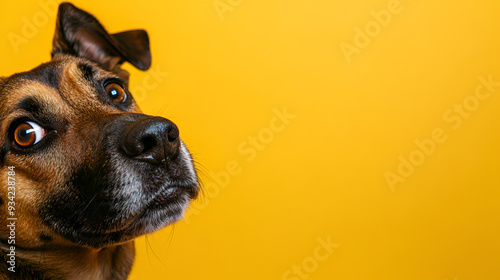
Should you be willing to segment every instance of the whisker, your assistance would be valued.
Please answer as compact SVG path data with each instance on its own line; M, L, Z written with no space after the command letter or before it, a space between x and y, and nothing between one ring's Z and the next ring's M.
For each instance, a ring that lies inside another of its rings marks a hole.
M91 199L81 211L75 211L75 213L73 213L73 214L70 218L70 219L75 217L76 214L83 214L90 205L97 195L99 193L95 193L93 197Z

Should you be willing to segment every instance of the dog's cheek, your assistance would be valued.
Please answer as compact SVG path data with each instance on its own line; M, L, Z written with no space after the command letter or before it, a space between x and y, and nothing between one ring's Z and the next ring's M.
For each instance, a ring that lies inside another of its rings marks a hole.
M44 186L27 178L23 173L17 172L12 176L9 175L5 166L0 173L0 180L1 184L0 195L4 201L4 204L0 211L0 216L5 217L11 217L16 219L7 221L8 223L12 222L15 226L14 232L16 245L25 248L37 248L50 246L61 241L53 232L50 228L45 225L39 215L40 208L47 195L44 190ZM5 240L12 235L10 228L4 226L0 228L0 239ZM15 178L15 197L8 193L8 177ZM8 209L9 202L15 202L10 204L15 208ZM8 197L14 197L11 199Z

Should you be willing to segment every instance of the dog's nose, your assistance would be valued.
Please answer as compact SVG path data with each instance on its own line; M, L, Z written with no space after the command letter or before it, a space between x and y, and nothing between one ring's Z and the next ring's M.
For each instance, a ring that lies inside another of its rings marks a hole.
M158 117L149 117L133 122L126 126L123 137L121 142L121 146L126 155L134 159L155 164L161 164L173 159L179 154L180 145L179 132L178 127L172 122L164 118Z

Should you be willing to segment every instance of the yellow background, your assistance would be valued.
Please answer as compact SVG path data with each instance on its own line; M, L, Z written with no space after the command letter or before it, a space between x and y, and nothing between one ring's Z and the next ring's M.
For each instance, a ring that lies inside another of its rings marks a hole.
M137 241L137 259L130 279L302 279L289 273L294 265L308 267L301 278L316 279L453 280L500 279L500 87L474 109L456 129L442 116L466 100L472 101L480 76L500 82L500 2L494 0L458 1L404 0L389 22L377 30L371 11L387 10L394 0L252 0L220 0L232 8L219 16L212 0L144 1L77 1L73 4L94 14L111 33L140 27L149 31L152 47L153 65L150 73L131 70L131 89L148 93L136 96L143 111L164 116L174 121L199 164L207 192L191 206L186 220ZM0 5L0 76L27 70L49 59L55 16L44 11L37 1L2 1ZM391 189L385 178L386 171L397 174L401 156L419 155L415 141L429 138L435 129L442 129L446 137L413 173ZM347 60L341 49L341 43L354 45L358 29L364 30L368 26L373 38ZM252 160L237 147L249 148L249 136L269 140ZM276 110L295 115L282 130L269 133ZM323 262L314 258L321 238L339 245ZM228 164L239 164L227 185L216 181L210 174L224 174ZM36 32L23 34L22 27L39 15ZM26 40L16 48L9 40L10 32ZM46 14L48 22L44 24L41 12ZM151 71L159 71L161 75L151 76Z

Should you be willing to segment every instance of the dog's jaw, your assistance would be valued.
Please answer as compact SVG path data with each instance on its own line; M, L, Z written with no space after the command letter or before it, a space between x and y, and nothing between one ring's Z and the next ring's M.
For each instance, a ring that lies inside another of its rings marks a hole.
M118 153L108 153L110 159L106 161L111 174L109 178L98 178L99 183L104 183L99 187L92 186L99 192L87 196L80 204L78 212L68 216L64 210L74 206L74 204L67 204L61 208L54 207L54 205L47 205L43 213L47 225L51 225L55 231L74 243L95 248L99 248L128 241L142 235L152 233L181 219L191 200L197 196L199 188L198 178L189 152L181 140L180 152L175 161L170 161L163 167L154 167L146 163L139 163L123 159L122 155ZM78 192L89 187L80 185L73 185L74 191ZM131 168L138 165L147 169ZM85 196L81 192L78 197ZM106 182L113 183L110 187ZM95 213L100 213L96 218ZM90 176L86 170L86 176Z

